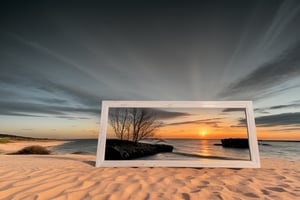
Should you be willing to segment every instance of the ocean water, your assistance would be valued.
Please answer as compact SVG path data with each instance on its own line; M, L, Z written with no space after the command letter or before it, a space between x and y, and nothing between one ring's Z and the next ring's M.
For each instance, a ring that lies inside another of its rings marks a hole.
M220 140L183 140L175 139L167 140L147 140L143 142L152 143L158 143L169 144L174 147L173 153L167 153L157 154L146 159L165 159L169 160L180 159L188 159L211 158L229 159L246 160L250 160L249 149L224 148L221 146L217 146L213 144L221 144ZM280 158L292 160L300 160L300 142L267 141L259 142L260 158ZM97 149L97 139L77 139L75 140L69 140L70 142L52 148L52 152L59 154L66 154L75 153L96 155Z
M82 154L87 154L96 155L97 150L97 146L98 140L96 139L73 139L71 140L66 140L70 142L68 142L64 144L58 146L52 147L52 151L57 154L71 154L75 153Z
M224 148L221 146L217 146L214 144L220 144L220 140L206 140L184 139L168 139L164 140L147 140L144 142L168 144L174 146L173 152L169 153L161 153L151 156L150 156L145 159L171 160L194 160L206 158L209 159L213 158L220 159L229 159L246 160L250 160L249 149L244 149Z

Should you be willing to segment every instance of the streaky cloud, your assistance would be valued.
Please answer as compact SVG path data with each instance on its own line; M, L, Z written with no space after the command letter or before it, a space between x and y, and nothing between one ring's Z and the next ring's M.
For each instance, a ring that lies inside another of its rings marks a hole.
M159 119L166 119L180 117L187 116L191 115L189 113L181 112L168 111L157 109L153 109L154 112L156 117Z
M34 100L38 100L36 101L52 104L61 104L59 105L63 104L66 104L68 101L64 99L54 98L38 97L32 99Z
M168 111L160 109L154 108L142 108L140 109L144 109L148 111L154 115L157 119L167 119L179 117L189 116L191 114L183 112ZM111 112L112 111L117 108L110 108ZM127 109L123 107L123 108L120 109Z
M245 112L245 108L227 108L222 111L223 112Z
M0 115L29 116L37 116L37 114L49 115L56 116L66 116L70 115L71 116L75 114L94 115L100 115L100 106L99 109L82 107L82 108L66 106L57 106L45 104L30 103L26 102L22 102L0 101Z
M7 116L11 116L26 117L38 117L38 118L42 117L46 117L47 116L40 115L30 114L26 114L21 112L5 111L1 111L0 109L0 115Z
M48 55L58 60L66 65L70 66L78 70L79 72L84 74L90 77L98 80L98 77L93 73L83 66L82 66L78 64L74 61L48 48L36 42L27 40L20 36L14 33L9 34L15 39L20 42L30 47Z
M270 46L275 43L283 32L287 29L288 25L290 25L292 21L295 21L299 15L300 7L297 1L289 0L291 1L283 1L280 6L276 13L273 20L268 29L265 33L264 36L260 42L261 46L263 46L264 49L272 47Z
M300 107L300 103L296 103L294 104L290 104L280 105L269 107L268 109L274 110L275 109L291 108Z
M88 117L78 117L64 116L56 116L56 118L66 119L70 120L83 119L91 119Z
M48 97L32 97L33 99L38 101L41 103L61 104L70 102L71 100L75 101L84 106L93 107L100 106L100 102L103 97L94 94L90 94L88 91L82 90L72 85L68 86L54 81L47 78L39 74L33 74L29 77L23 79L21 75L15 73L10 75L0 76L0 83L4 84L7 88L12 88L10 96L16 98L16 97L21 98L20 93L16 92L14 88L19 88L20 90L24 90L28 91L33 90L41 92L45 92L52 96L63 96L62 98Z
M252 99L260 95L264 92L269 92L266 90L273 88L290 80L294 78L298 78L300 74L300 70L299 66L300 62L300 41L292 47L283 52L280 56L261 66L260 66L251 73L246 76L238 81L230 85L221 92L218 96L225 98L230 98L235 96L239 96L245 99Z
M256 108L254 111L261 113L265 113L266 114L270 113L270 111L274 110L285 109L294 108L298 108L300 107L300 103L294 102L296 103L287 104L277 105L269 107L260 108Z
M295 127L293 128L283 128L277 129L273 129L271 130L277 132L288 131L300 131L300 127Z
M211 119L195 120L184 121L180 122L176 122L172 123L164 124L164 126L172 126L181 125L192 124L196 124L200 125L202 124L209 125L215 127L220 127L219 124L220 123L222 122L220 120L224 118L211 118Z
M256 125L260 127L266 127L279 126L298 125L300 124L300 112L296 112L292 113L284 113L272 115L257 117L255 119ZM240 125L247 123L245 119L239 119Z

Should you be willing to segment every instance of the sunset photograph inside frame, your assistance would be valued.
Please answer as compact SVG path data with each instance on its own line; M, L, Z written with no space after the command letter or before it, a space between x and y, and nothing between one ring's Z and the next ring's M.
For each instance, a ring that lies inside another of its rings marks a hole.
M115 158L116 160L120 159L157 160L195 160L206 159L237 160L250 160L248 141L248 132L246 118L245 108L199 108L195 107L187 108L126 108L109 108L106 137L108 147L114 141L123 141L126 143L129 141L139 143L154 144L169 145L174 148L169 151L163 151L154 155L140 156L135 156L131 158ZM233 140L233 142L238 142L240 146L227 148L226 143L229 140ZM107 151L106 159L111 160L115 160L109 154Z

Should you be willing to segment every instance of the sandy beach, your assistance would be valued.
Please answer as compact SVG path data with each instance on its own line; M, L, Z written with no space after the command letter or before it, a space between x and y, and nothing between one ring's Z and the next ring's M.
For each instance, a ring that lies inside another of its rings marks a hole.
M63 155L0 155L0 193L1 199L9 200L14 199L38 199L42 200L49 199L110 199L114 200L127 199L186 199L263 199L267 200L282 199L296 199L300 198L300 161L265 159L262 160L262 168L258 169L234 169L212 168L195 169L193 168L94 168L95 156L91 155L82 155L67 154ZM5 144L9 149L11 144Z

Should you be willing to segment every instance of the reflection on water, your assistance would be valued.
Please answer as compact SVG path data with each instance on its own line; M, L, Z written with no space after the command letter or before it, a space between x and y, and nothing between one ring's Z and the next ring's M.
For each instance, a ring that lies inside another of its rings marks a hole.
M210 148L207 140L199 140L200 142L200 144L198 148L199 149L203 150L201 152L202 155L207 156L215 156L212 154L212 150ZM198 153L196 152L195 152L196 154Z
M156 142L152 140L146 140L143 142L158 143L163 143L168 144L173 146L174 148L172 153L162 153L147 157L147 159L156 159L177 160L191 160L207 158L220 159L227 159L246 160L250 160L250 154L249 149L223 148L222 146L214 145L220 143L220 140L206 140L184 139L167 139L167 140Z
M220 143L220 140L189 140L188 145L183 145L182 141L178 140L170 140L166 141L158 140L148 140L148 142L153 143L172 143L175 147L174 151L176 150L178 152L182 150L192 154L198 153L200 154L225 156L229 157L244 158L250 159L249 154L249 150L245 149L236 149L224 148L221 146L215 146L216 143ZM262 141L263 145L259 145L260 157L263 158L278 158L294 160L300 160L300 142L286 142L280 141L276 142L270 141ZM68 153L80 152L89 154L96 155L98 139L79 139L77 140L72 140L72 142L57 146L52 148L53 152L61 154ZM165 155L157 154L155 159L166 159L167 155L171 159L178 159L178 155L174 155L174 153L172 153ZM190 157L187 159L195 159L195 157Z

